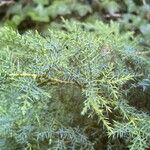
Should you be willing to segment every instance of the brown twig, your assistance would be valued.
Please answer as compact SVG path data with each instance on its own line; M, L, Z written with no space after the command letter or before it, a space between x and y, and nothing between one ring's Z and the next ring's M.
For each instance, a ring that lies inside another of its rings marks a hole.
M146 5L146 0L142 0L143 5Z
M112 18L116 19L117 18L121 18L123 16L121 14L117 13L113 14L107 14L103 17L108 18Z
M15 3L14 0L0 0L0 7L4 5L9 5Z
M63 80L56 79L50 78L38 84L38 86L43 86L48 84L49 83L54 84L52 85L59 84L75 84L75 82Z
M19 77L17 78L22 77L29 77L35 79L40 79L38 80L42 79L46 79L44 81L38 84L38 86L43 86L47 84L47 83L58 84L76 84L77 86L76 82L63 80L52 78L49 77L45 75L41 75L26 73L18 73L14 74L8 74L3 76L8 77L13 77L11 78L15 77Z

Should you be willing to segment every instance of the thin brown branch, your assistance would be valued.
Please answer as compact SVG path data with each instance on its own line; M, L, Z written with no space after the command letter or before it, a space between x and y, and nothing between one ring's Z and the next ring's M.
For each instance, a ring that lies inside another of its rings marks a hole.
M14 0L0 0L0 7L4 5L9 5L15 3Z
M117 18L121 18L123 16L121 14L117 13L113 14L107 14L103 17L108 18L115 18L113 19Z
M142 0L143 5L146 5L146 0Z
M50 78L46 80L45 80L37 85L39 86L43 86L48 84L49 83L54 84L52 85L59 84L75 84L75 82L63 80L56 79Z
M18 73L14 74L8 74L3 76L8 77L13 77L11 78L17 77L15 78L19 77L17 78L22 77L29 77L35 79L40 79L38 80L43 79L43 81L37 85L39 86L43 86L47 84L47 83L56 84L73 84L77 85L77 83L72 81L61 80L59 79L51 78L45 75L32 74L28 73Z

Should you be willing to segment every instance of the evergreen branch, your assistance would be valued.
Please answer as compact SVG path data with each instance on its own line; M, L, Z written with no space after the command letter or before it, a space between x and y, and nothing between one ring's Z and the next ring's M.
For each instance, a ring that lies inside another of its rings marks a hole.
M48 84L46 83L60 84L77 84L75 82L63 80L51 78L47 77L49 76L43 75L34 74L26 73L18 73L14 74L7 74L2 76L9 77L16 77L17 78L24 77L22 78L27 77L35 79L41 79L45 78L46 80L41 83L38 84L38 86L42 86Z
M0 114L4 119L0 124L4 124L0 129L0 135L5 135L7 150L11 145L7 141L15 143L13 149L23 149L28 146L27 143L32 143L31 147L35 149L47 149L50 147L53 149L81 149L91 149L89 139L100 140L99 134L95 136L96 130L89 132L84 131L85 124L103 129L104 137L110 135L114 140L119 141L120 136L124 141L129 136L128 140L132 140L131 144L136 146L136 142L141 142L141 146L147 145L150 138L149 115L138 114L137 109L122 101L127 100L132 98L130 93L134 88L131 89L132 85L138 83L144 79L148 79L150 61L136 53L132 54L125 50L128 45L129 49L137 49L137 39L130 40L132 33L124 33L120 34L118 25L113 23L106 25L101 22L97 22L92 24L85 24L67 21L64 25L65 31L54 28L49 30L45 36L32 32L21 35L17 32L8 28L0 28L0 38L1 56L2 63L0 63L0 82L2 83L0 87ZM72 128L79 126L84 133L80 136ZM80 116L81 110L83 115L86 114L91 118L86 118L86 116ZM130 144L128 141L123 143L126 147ZM7 118L11 118L13 120L6 123ZM49 82L51 86L40 87L48 84ZM60 121L56 123L53 118ZM2 128L6 126L6 131ZM19 63L15 63L17 59ZM48 129L44 129L47 125ZM54 84L57 86L52 86Z
M7 74L4 76L9 77L19 77L17 78L22 77L30 77L34 79L36 79L40 77L42 77L36 74L24 73L20 73L12 74L14 73L10 74Z
M38 86L43 86L47 84L47 83L58 84L77 84L75 82L62 80L58 79L57 79L50 78L46 80L41 83L38 84Z

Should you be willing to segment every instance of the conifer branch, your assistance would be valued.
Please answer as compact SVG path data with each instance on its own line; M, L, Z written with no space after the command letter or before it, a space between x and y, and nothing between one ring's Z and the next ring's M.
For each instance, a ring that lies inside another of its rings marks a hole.
M7 77L14 77L18 78L23 77L27 77L35 79L45 79L43 78L47 79L45 80L41 83L38 84L38 86L42 86L48 84L46 83L60 84L77 84L75 82L71 81L57 79L53 78L49 78L48 76L44 75L33 74L27 73L18 73L14 74L8 74L4 76Z
M136 142L141 143L141 146L148 146L150 137L149 118L149 114L140 114L138 110L128 104L128 99L132 98L132 94L139 83L140 87L149 86L148 82L140 82L148 77L149 73L149 61L138 55L136 38L130 40L133 34L129 32L120 34L118 25L112 22L110 25L106 25L99 21L92 24L86 24L73 22L65 21L63 25L66 31L54 28L50 29L44 37L39 34L30 32L21 35L17 32L9 28L0 28L0 45L1 49L0 78L1 82L0 91L0 119L2 126L0 126L0 138L10 141L14 143L14 147L7 142L7 149L12 149L21 148L26 149L28 143L32 143L35 149L48 149L50 146L53 149L65 149L69 147L71 149L88 149L93 150L94 143L88 139L93 133L95 139L101 140L98 133L102 129L104 134L107 138L109 134L116 142L119 137L128 142L122 142L135 147L134 150L139 148ZM85 129L85 124L92 125L98 127L98 132L94 128L92 132L88 133ZM104 47L109 47L106 53L109 51L109 55L104 55ZM129 49L137 51L131 53ZM15 53L15 57L12 57L12 53ZM79 125L81 130L76 129ZM68 83L75 86L68 86ZM67 86L59 86L60 84L65 85ZM84 115L86 116L81 116L80 113ZM59 123L54 120L59 120Z

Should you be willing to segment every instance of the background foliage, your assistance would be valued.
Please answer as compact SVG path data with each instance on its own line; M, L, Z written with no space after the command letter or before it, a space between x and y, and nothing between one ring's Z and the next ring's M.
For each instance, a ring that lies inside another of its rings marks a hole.
M141 26L149 24L150 18L150 4L149 0L122 0L124 1L118 0L65 0L21 0L17 1L9 0L8 2L5 0L1 0L1 11L3 19L10 19L13 24L18 25L24 20L28 19L29 18L34 21L41 22L47 22L52 21L58 17L60 16L73 17L79 19L83 19L84 17L86 18L92 15L95 16L97 15L97 18L105 20L108 19L121 19L122 22L126 28L134 29L138 29L142 28ZM8 3L10 5L5 5Z

